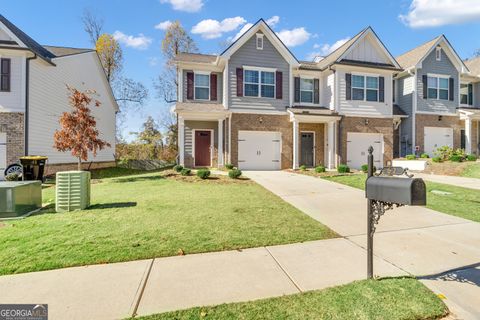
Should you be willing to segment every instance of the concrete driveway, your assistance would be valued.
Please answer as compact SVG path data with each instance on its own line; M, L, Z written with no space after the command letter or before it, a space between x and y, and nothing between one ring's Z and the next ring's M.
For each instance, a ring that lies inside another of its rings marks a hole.
M435 292L441 293L448 297L445 301L452 311L462 319L480 319L480 224L475 222L437 212L423 207L403 207L387 212L381 219L375 236L374 251L376 256L409 273L421 277L422 281ZM283 199L361 247L366 248L366 202L363 191L321 179L282 171L251 171L244 173L249 177Z

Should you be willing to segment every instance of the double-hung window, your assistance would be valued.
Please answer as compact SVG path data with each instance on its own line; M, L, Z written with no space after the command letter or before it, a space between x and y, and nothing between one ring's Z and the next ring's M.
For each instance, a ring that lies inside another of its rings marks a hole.
M312 79L300 78L300 102L303 103L313 103L314 89L314 80Z
M379 101L379 78L372 76L352 75L352 86L351 84L352 92L352 100L369 101Z
M210 98L210 76L209 74L201 73L195 73L194 84L194 90L195 100L209 100Z
M472 101L470 101L471 97L469 94L469 85L466 83L461 83L460 86L460 103L464 105L471 105L472 103Z
M256 97L275 98L275 72L258 70L254 70L244 69L244 95L250 97Z
M448 100L449 98L449 78L446 77L428 76L427 81L427 86L428 96L427 94L428 99L444 100Z

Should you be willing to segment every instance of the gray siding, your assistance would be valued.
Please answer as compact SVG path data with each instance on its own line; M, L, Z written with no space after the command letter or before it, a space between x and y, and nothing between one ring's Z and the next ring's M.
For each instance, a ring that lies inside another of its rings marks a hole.
M214 138L213 136L214 144L215 149L218 141L217 134L218 136L218 122L210 121L185 121L184 130L184 143L185 157L193 157L193 129L214 129Z
M217 74L217 100L213 101L199 100L188 100L187 97L187 72L194 72L194 70L183 70L183 76L182 74L183 84L183 97L182 102L186 102L205 103L217 103L222 104L223 102L223 73L217 72L213 72L211 73Z
M433 50L424 60L422 64L422 69L418 69L417 74L417 109L418 111L442 113L455 113L459 103L459 97L458 93L459 87L459 74L455 67L443 50L442 53L441 61L436 61L435 54L435 50ZM454 101L444 100L423 99L423 89L422 76L429 73L447 75L448 75L454 79Z
M284 111L289 104L289 64L275 48L265 35L264 39L263 50L256 50L256 35L253 35L248 41L231 56L228 66L229 88L230 92L229 97L229 108L237 111L241 110L248 111ZM283 78L282 83L282 99L247 97L237 97L236 92L236 67L250 66L271 68L275 68L282 73Z
M480 82L478 82L473 84L473 106L477 108L480 108Z
M400 156L404 156L409 153L411 153L412 131L412 126L413 122L412 117L413 109L413 86L414 80L413 76L408 76L396 80L396 91L397 99L396 104L410 117L402 119L401 127L400 140Z

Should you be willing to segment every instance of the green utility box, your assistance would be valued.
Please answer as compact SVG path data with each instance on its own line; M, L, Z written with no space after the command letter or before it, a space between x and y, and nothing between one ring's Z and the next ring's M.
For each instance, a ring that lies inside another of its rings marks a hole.
M6 182L0 182L0 218L6 218L19 217L40 208L42 204L42 189L40 181L8 181Z
M90 178L91 180L90 172L86 171L66 171L64 172L56 172L56 212L63 212L86 209L90 204Z

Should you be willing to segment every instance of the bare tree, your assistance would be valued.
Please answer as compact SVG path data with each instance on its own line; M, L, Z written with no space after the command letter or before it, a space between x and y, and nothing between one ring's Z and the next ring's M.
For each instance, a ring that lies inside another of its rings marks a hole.
M83 23L85 32L89 35L92 45L95 46L100 35L103 34L104 20L100 18L93 13L88 9L85 9L81 18Z

